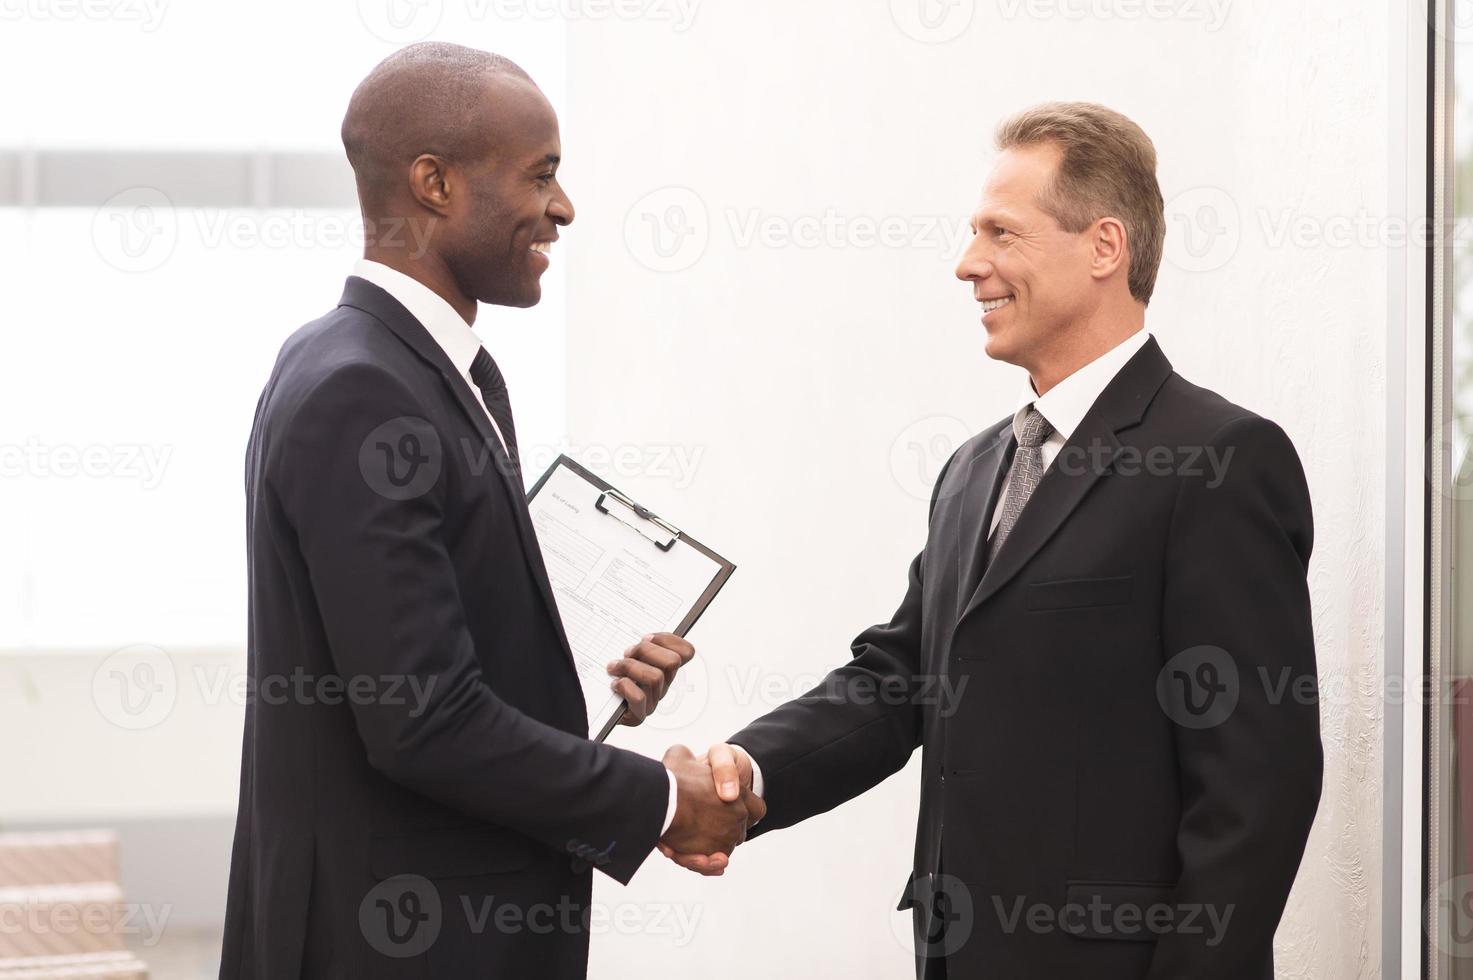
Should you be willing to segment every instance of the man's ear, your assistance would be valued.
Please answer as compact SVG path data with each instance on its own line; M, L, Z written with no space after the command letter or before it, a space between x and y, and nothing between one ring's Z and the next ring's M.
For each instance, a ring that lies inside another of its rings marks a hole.
M1119 219L1107 216L1096 221L1089 231L1091 250L1091 271L1094 278L1104 280L1123 268L1128 268L1128 235L1125 227Z
M438 214L445 214L449 212L452 187L448 164L443 158L432 154L422 154L412 162L409 169L408 188L411 195L417 203Z

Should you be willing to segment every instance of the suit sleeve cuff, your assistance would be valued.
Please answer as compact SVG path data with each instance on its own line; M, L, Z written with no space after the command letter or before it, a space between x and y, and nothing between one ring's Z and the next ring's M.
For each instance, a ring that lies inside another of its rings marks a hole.
M765 798L765 786L761 769L755 758L744 748L733 743L732 747L741 751L750 760L752 771L752 789L754 794L760 798Z
M677 781L674 773L667 769L666 773L669 781L669 792L667 810L660 833L662 837L672 824L676 814L678 799Z

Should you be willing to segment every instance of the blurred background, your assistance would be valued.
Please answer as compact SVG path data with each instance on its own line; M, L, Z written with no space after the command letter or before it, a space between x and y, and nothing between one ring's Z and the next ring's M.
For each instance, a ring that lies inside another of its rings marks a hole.
M1012 411L1022 372L987 359L971 290L953 277L1001 117L1044 99L1091 99L1127 113L1156 140L1169 226L1168 250L1146 321L1180 374L1283 424L1305 463L1318 525L1311 583L1323 686L1325 797L1278 941L1279 976L1320 980L1469 975L1472 814L1473 752L1459 755L1461 662L1473 648L1460 634L1458 555L1473 555L1467 460L1473 274L1459 234L1470 193L1467 87L1451 83L1473 28L1473 6L1378 0L742 0L256 0L0 0L0 627L0 832L0 950L56 954L84 946L122 970L176 978L215 976L239 770L245 634L243 454L256 400L282 340L334 305L364 236L337 131L351 90L375 63L407 42L439 38L499 52L522 64L550 97L562 120L563 182L576 207L534 310L483 309L476 329L509 378L529 482L564 451L738 563L736 576L690 635L700 654L652 720L612 740L656 757L677 740L700 749L816 683L864 626L890 617L923 533L932 478L959 441ZM654 857L627 888L598 880L590 976L906 977L911 966L909 918L893 909L910 865L919 784L914 766L859 800L738 851L725 878L702 880ZM34 914L39 887L49 908L109 908L104 927L64 929L56 913Z

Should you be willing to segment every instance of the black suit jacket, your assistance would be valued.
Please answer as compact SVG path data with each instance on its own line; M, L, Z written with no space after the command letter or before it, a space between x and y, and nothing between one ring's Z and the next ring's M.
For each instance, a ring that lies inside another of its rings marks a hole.
M1313 539L1310 500L1298 457L1282 429L1175 374L1153 338L1113 378L1046 472L1007 540L984 570L984 542L1014 448L1010 417L969 440L950 458L935 487L925 548L911 565L906 596L892 619L859 635L850 660L810 694L777 709L733 737L762 767L769 810L754 836L826 811L901 769L919 744L923 749L923 785L912 879L900 906L915 908L920 973L930 955L945 955L951 977L991 976L1019 980L1273 980L1272 942L1318 804L1322 766L1307 569Z
M239 810L229 890L221 977L583 977L592 865L625 883L655 845L668 803L668 779L660 762L588 740L584 703L517 474L513 474L482 408L427 331L389 293L361 279L349 278L339 307L295 333L285 344L258 404L246 465L249 572L249 673L254 694L246 711Z

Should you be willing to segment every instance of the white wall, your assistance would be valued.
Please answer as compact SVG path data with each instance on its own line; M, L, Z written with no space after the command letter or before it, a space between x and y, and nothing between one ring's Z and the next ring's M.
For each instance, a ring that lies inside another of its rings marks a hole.
M912 447L926 450L931 473L960 438L1008 412L1021 375L986 358L970 291L951 277L962 227L989 161L991 128L1001 115L1046 98L1091 98L1131 114L1156 140L1173 237L1147 321L1181 374L1281 422L1300 448L1313 494L1318 532L1311 581L1325 699L1326 793L1279 942L1279 976L1347 980L1378 975L1381 781L1381 678L1386 294L1388 84L1386 0L1035 3L954 1L929 33L910 4L708 0L685 23L661 17L671 5L647 3L645 20L583 18L570 26L565 178L579 213L569 233L569 432L575 445L630 449L617 480L736 560L739 572L693 635L703 666L667 719L615 739L656 753L676 738L700 747L723 737L844 659L851 636L895 608L908 560L923 540L927 488ZM833 813L739 851L725 879L700 880L662 862L641 871L629 889L601 885L602 902L642 910L595 941L593 975L898 977L908 968L907 923L891 911L910 861L918 783L915 768ZM866 240L866 221L909 229L898 247ZM793 241L825 224L839 243L807 248ZM658 454L673 447L698 460L693 477ZM650 221L666 222L665 253L656 250ZM754 239L745 236L752 218L772 223Z

